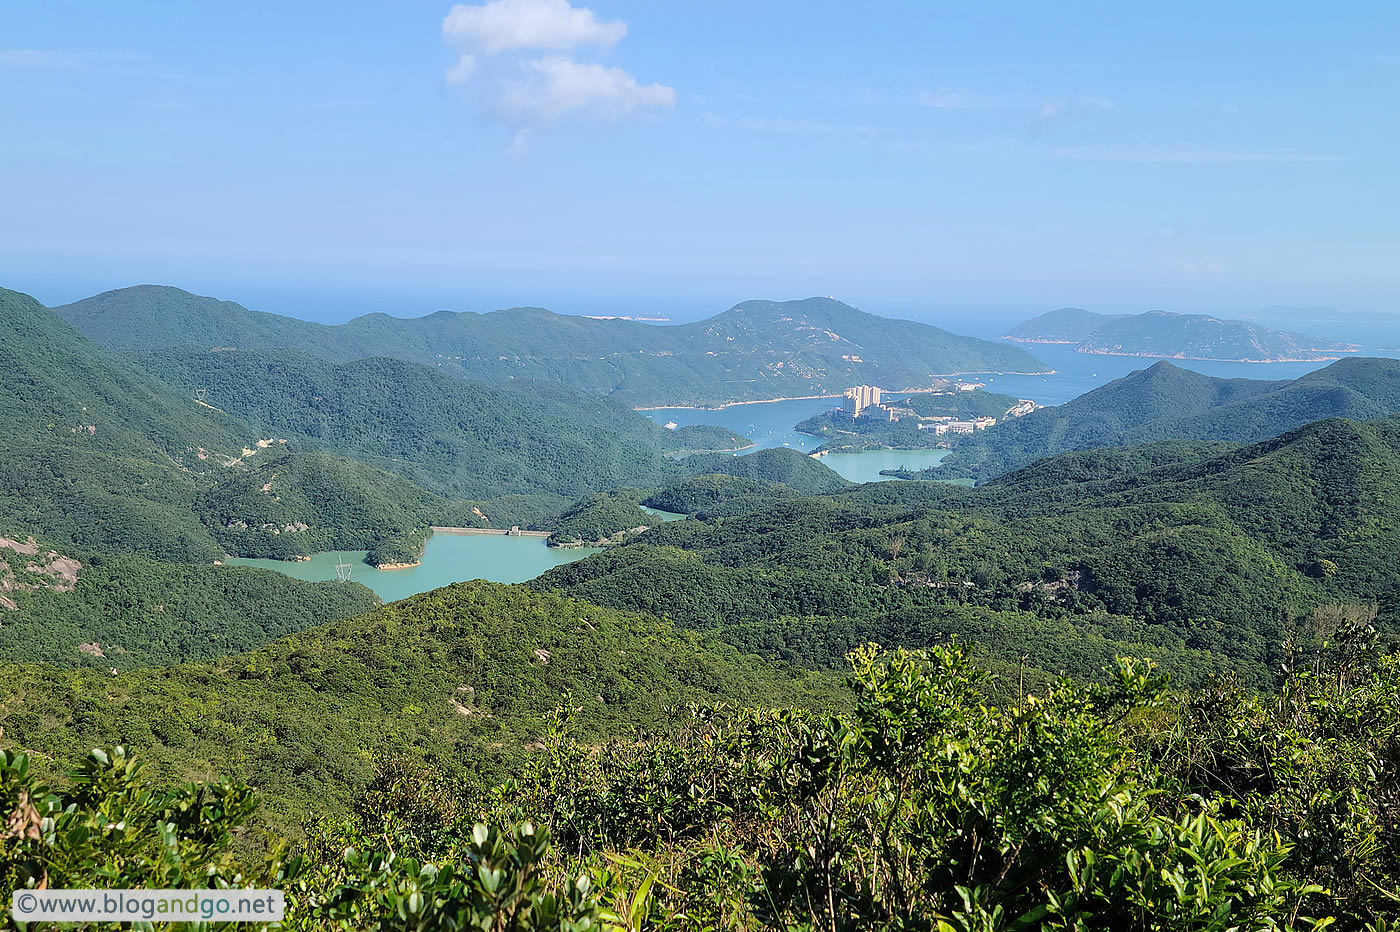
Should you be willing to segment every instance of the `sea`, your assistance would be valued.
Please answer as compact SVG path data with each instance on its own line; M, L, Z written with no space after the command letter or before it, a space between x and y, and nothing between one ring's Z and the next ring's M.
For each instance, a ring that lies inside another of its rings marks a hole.
M1014 375L991 373L964 374L960 378L984 383L987 390L1037 402L1043 405L1058 405L1119 378L1153 365L1158 359L1122 356L1102 356L1078 353L1073 345L1027 344L1023 347L1055 371L1040 375ZM661 408L641 412L659 424L674 423L678 426L702 424L719 425L751 438L759 449L782 446L810 453L823 443L822 439L797 432L794 425L811 416L840 406L835 397L736 404L720 408ZM936 465L948 452L939 450L883 450L825 455L821 461L848 480L862 483L889 479L880 471L902 467L921 469ZM1284 363L1251 363L1171 359L1172 364L1215 377L1281 380L1295 379L1330 362ZM1367 348L1364 354L1400 358L1400 350Z

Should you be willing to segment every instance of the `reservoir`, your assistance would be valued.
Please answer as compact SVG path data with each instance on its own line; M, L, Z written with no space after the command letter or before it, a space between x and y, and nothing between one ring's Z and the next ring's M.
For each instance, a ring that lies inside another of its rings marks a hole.
M507 583L525 582L556 566L576 561L599 551L595 548L549 549L543 537L514 537L503 534L456 534L438 532L429 539L419 566L395 570L379 570L364 563L365 551L326 552L313 555L309 562L239 558L226 561L228 565L251 566L274 570L292 577L312 581L335 580L337 562L351 564L351 580L365 584L387 603L456 582L477 579Z
M881 470L904 468L920 470L936 466L952 451L944 449L895 450L877 450L848 453L831 453L821 457L820 461L849 481L861 483L891 480L889 476L880 475Z
M757 446L740 452L739 456L758 449L786 446L808 454L823 444L822 439L795 431L793 426L811 416L837 407L840 399L808 399L737 405L719 409L674 408L642 411L647 416L661 425L673 421L682 426L697 424L719 425L751 438ZM819 460L848 481L859 483L890 480L889 476L881 476L879 471L903 466L917 470L937 465L950 451L928 449L924 450L878 450L853 453L831 453Z

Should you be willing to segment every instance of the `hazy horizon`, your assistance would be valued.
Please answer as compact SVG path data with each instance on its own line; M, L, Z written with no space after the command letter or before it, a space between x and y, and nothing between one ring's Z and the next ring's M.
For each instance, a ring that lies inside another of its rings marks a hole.
M1399 309L1397 123L1381 119L1400 84L1400 60L1390 44L1400 10L1279 12L1275 7L1194 3L1163 10L1050 8L1027 2L943 12L907 1L854 12L846 5L598 2L586 7L561 0L306 3L233 19L220 10L138 2L55 17L51 4L22 0L0 10L0 113L15 144L0 154L10 185L1 197L0 281L55 303L136 282L168 282L263 309L333 321L381 307L395 314L535 303L570 313L649 313L693 319L747 298L833 294L880 314L1024 317L1067 304L1108 312L1160 309L1231 316L1279 304L1387 314Z

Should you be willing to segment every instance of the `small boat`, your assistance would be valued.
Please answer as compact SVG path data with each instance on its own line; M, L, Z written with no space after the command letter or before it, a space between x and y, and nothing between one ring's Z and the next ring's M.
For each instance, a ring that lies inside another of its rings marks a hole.
M664 425L665 429L672 430L677 429L679 425L673 421L669 421Z

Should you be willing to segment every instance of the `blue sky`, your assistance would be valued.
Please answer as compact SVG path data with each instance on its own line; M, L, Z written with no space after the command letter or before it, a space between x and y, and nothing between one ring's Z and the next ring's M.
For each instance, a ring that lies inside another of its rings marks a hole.
M534 303L569 311L706 315L746 298L833 294L876 312L932 318L1034 313L1070 303L1102 310L1246 311L1273 304L1328 305L1357 313L1400 310L1400 5L1218 4L661 2L513 0L458 5L420 0L225 4L8 0L0 9L0 282L56 303L132 282L166 282L271 310L336 321L373 308L403 315Z

